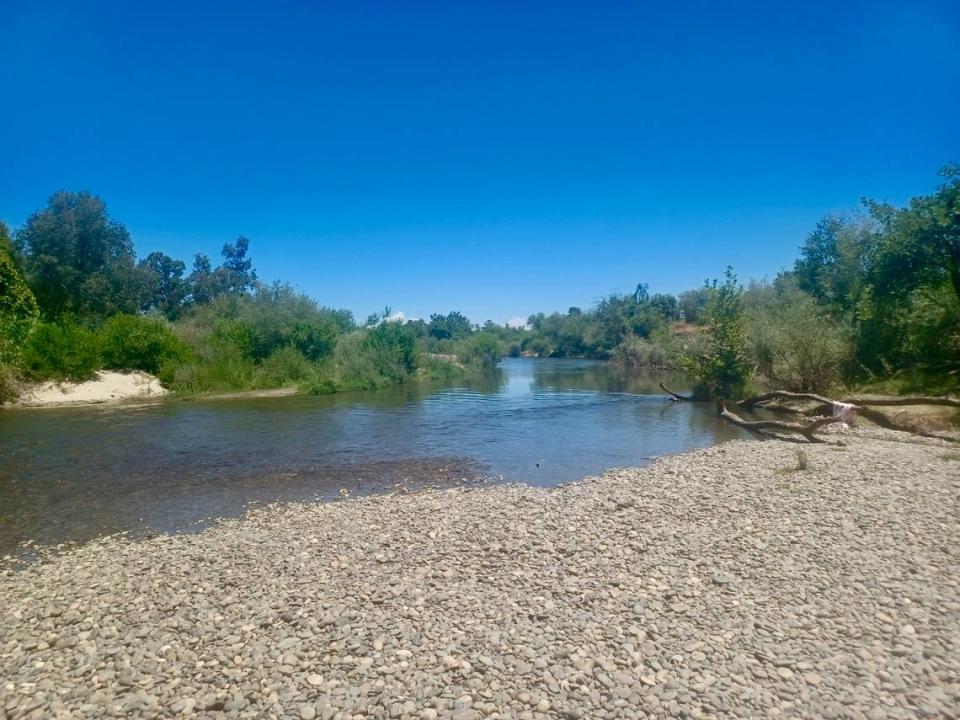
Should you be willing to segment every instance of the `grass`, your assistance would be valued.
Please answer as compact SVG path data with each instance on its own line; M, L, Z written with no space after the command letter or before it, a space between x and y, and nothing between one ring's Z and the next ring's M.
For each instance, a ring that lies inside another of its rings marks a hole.
M777 472L781 474L790 474L805 471L809 469L809 459L806 451L798 448L795 452L796 464L792 467L781 468Z

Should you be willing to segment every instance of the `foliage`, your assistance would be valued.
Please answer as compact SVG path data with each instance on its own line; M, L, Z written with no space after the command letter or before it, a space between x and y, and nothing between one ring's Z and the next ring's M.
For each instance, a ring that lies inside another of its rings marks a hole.
M795 263L793 274L798 288L811 296L837 316L848 314L853 310L864 292L867 271L875 254L878 240L878 226L872 219L859 217L849 218L828 215L820 221L801 248L801 256Z
M293 386L311 379L315 376L314 366L296 347L288 346L278 349L257 366L254 372L252 384L256 388L272 388Z
M834 318L811 297L795 288L774 289L769 303L756 303L748 311L748 332L750 356L758 370L772 386L798 392L827 392L840 382L843 372L851 362L852 348L849 325ZM748 294L758 294L762 289L752 288Z
M796 390L827 390L831 385L864 383L954 392L960 385L960 166L945 167L943 184L931 195L916 197L903 209L866 200L864 213L825 217L805 240L794 268L769 283L753 283L744 294L734 276L674 295L652 294L643 282L632 293L614 293L599 300L594 307L531 315L523 329L487 322L481 329L458 311L398 323L389 308L371 315L361 330L349 311L322 307L281 282L268 287L258 281L245 236L223 246L218 267L203 253L196 255L190 273L182 261L154 251L138 262L127 229L109 216L102 200L88 193L57 192L16 234L15 244L0 223L0 366L20 362L7 373L35 378L88 378L99 366L149 369L180 391L230 390L297 384L317 392L370 388L464 371L456 356L473 365L492 367L503 354L607 359L626 367L665 367L681 359L706 394L733 397L741 393L753 367L770 383ZM30 332L38 314L45 321Z
M678 311L685 322L693 324L701 324L704 320L704 315L711 293L711 289L709 284L705 284L704 286L694 289L681 292L678 297Z
M241 235L234 244L224 244L221 253L224 260L222 265L214 269L209 257L202 253L195 255L193 269L187 281L189 289L188 302L193 305L204 305L224 295L243 295L257 288L257 276L252 266L252 261L247 255L249 248L249 240Z
M395 382L403 382L416 368L415 335L400 322L384 321L368 331L362 345L362 350L369 355L378 374Z
M44 319L55 320L69 314L80 318L102 319L117 313L135 313L139 308L145 285L144 277L135 265L132 241L125 227L108 216L104 201L88 193L58 192L50 198L46 208L30 216L25 227L17 233L17 242L23 258L25 274L34 293Z
M469 320L459 312L453 311L446 315L436 314L430 315L430 321L427 327L427 334L431 337L441 340L445 339L458 340L468 336L473 332L473 327Z
M476 366L484 370L488 370L497 366L504 354L504 346L495 334L488 332L480 332L465 340L458 354L459 358L465 363Z
M19 398L21 390L21 384L16 370L13 365L4 364L0 364L0 404L16 401Z
M569 357L610 358L618 346L631 337L647 338L666 327L668 321L677 315L677 300L672 296L660 294L649 297L646 284L639 284L633 294L614 293L600 300L596 306L587 312L572 306L566 314L556 313L549 315L539 313L528 317L529 334L522 341L521 349L523 353L544 357Z
M152 252L138 266L146 277L146 288L141 304L141 309L160 313L173 321L181 315L190 292L190 288L184 277L186 266L182 261L174 259L160 252Z
M49 379L83 381L92 378L101 366L101 359L98 336L94 332L70 319L63 319L54 323L39 323L31 334L22 354L21 367L31 378L41 380Z
M933 195L913 198L907 208L895 210L889 206L876 203L869 204L874 217L885 225L870 275L878 295L902 300L917 289L948 284L954 291L953 302L960 303L960 165L954 164L944 168L941 173L945 181Z
M9 244L4 241L0 246L0 365L6 365L17 361L31 331L36 323L39 313L37 305L33 295L15 264L8 250ZM0 222L0 241L7 238L5 226Z
M119 370L140 370L157 375L161 373L161 369L186 360L188 356L186 345L175 336L166 322L156 318L126 315L116 315L108 320L99 330L98 337L101 359L104 368Z
M687 351L681 358L681 364L698 384L700 393L713 398L735 399L741 396L751 373L746 354L747 339L742 300L743 289L739 284L732 268L728 267L722 285L714 281L710 286L710 298L705 312L707 344L700 352Z
M175 373L174 387L185 392L218 391L297 384L315 378L318 366L333 355L341 328L353 326L350 312L320 307L312 300L295 292L289 285L277 283L269 287L259 286L254 294L223 293L207 304L192 307L174 326L175 333L191 348L193 360Z
M671 359L668 351L662 343L645 338L641 338L635 335L628 335L614 350L611 357L611 363L623 368L641 368L658 369L667 367L671 365Z

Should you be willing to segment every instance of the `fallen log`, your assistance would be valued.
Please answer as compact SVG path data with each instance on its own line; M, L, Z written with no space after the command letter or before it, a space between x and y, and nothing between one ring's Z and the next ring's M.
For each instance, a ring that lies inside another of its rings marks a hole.
M695 399L691 396L685 396L674 392L666 387L661 380L659 387L665 392L671 396L674 401L692 401Z
M739 401L737 405L741 407L749 408L761 403L776 399L789 400L805 400L817 402L829 405L833 404L832 400L821 395L810 393L802 393L779 390L768 392Z
M769 431L777 431L790 434L798 434L804 436L810 443L821 443L826 441L815 436L816 432L826 425L843 421L842 417L828 417L818 418L806 424L767 420L749 421L744 419L727 409L723 400L717 400L717 408L719 416L734 425L750 432L761 439L783 439Z
M842 402L864 406L897 406L930 405L956 407L960 407L960 398L956 398L948 396L906 396L902 397L877 398L863 397L855 397L846 399Z

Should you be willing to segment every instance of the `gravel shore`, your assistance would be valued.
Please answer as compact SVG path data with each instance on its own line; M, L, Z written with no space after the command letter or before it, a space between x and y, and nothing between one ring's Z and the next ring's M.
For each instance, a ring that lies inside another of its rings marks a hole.
M890 433L847 431L820 446L744 440L657 461L647 468L612 471L556 490L503 486L398 494L331 503L269 507L193 535L102 540L0 579L0 717L210 717L377 718L478 720L485 718L789 717L854 718L958 717L960 707L960 446ZM799 447L808 455L808 470L797 470Z

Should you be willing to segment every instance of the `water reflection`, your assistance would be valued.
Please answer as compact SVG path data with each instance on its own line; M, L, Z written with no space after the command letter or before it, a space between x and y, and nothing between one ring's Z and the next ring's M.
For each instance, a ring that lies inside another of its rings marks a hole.
M651 456L682 451L739 435L739 431L719 421L706 406L668 402L657 386L663 375L619 372L604 364L587 361L510 359L494 372L444 385L407 385L376 392L309 397L168 401L142 405L0 412L0 552L29 539L45 543L88 538L104 532L151 527L162 530L192 527L198 519L241 513L246 502L335 497L342 486L361 493L425 479L446 483L481 474L546 486L566 482L612 467L642 464ZM681 391L687 386L682 377L664 380Z

